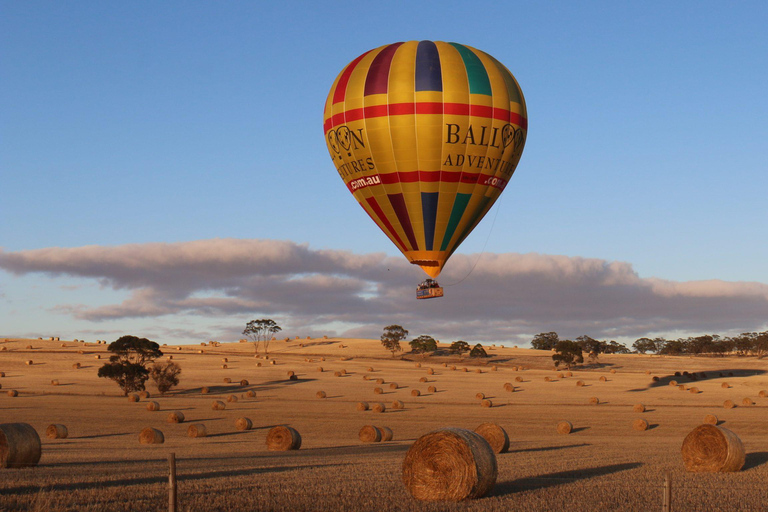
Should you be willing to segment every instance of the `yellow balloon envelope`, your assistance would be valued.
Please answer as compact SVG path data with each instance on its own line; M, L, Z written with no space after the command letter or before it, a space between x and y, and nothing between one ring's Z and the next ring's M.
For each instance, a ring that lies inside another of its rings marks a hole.
M413 264L419 265L430 277L437 277L450 256L484 216L507 185L521 157L527 133L527 113L521 89L510 71L488 54L462 44L430 41L412 41L386 45L363 54L346 66L336 79L327 98L324 114L324 128L328 149L339 174L350 191L372 219Z

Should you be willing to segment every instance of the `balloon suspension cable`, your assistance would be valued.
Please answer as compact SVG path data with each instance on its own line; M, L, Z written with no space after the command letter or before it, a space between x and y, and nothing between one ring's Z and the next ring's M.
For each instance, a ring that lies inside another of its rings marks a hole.
M480 253L471 268L469 272L462 278L458 281L451 283L441 285L446 288L452 286L459 284L468 278L472 273L479 262L481 258L484 253L492 232L500 209L500 205L498 203L495 205L496 209L492 223L485 241Z

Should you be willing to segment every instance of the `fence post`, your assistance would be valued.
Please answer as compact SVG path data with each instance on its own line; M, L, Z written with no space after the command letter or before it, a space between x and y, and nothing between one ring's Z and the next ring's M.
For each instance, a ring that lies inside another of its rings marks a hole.
M671 477L669 473L666 473L664 482L663 503L662 512L671 512Z
M168 457L169 465L169 480L168 484L169 500L168 508L169 512L176 512L177 508L177 492L176 469L176 464L175 453L171 452Z

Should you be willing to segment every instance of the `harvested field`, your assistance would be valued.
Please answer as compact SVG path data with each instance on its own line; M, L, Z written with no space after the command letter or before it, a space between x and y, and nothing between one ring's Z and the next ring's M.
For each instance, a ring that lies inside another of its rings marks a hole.
M768 499L768 439L765 420L768 404L758 393L768 388L765 362L743 357L703 358L600 355L601 367L572 369L586 385L578 388L573 382L544 382L544 377L552 374L550 352L498 347L493 351L496 372L475 373L474 361L426 356L424 366L440 368L430 379L440 392L411 395L425 369L417 369L406 352L402 361L383 350L378 340L344 340L348 377L335 378L304 359L338 358L337 339L327 346L274 341L270 348L280 364L237 368L230 384L210 375L226 356L233 366L254 353L251 344L223 343L198 355L196 343L173 349L174 359L183 369L180 385L161 396L152 386L148 389L163 411L182 411L184 423L167 423L167 414L146 411L146 400L132 404L113 382L95 377L101 363L91 358L94 353L107 357L106 345L88 346L88 361L75 373L71 367L81 355L57 342L35 340L35 365L27 366L21 352L30 340L10 341L2 355L3 387L20 391L16 398L0 395L0 423L27 422L41 435L42 455L36 468L4 469L0 485L0 510L156 511L167 508L167 454L176 452L180 510L368 510L374 505L377 510L481 511L490 510L660 510L663 473L672 474L674 511L759 510ZM498 474L496 485L482 498L457 504L415 502L403 485L401 467L408 448L424 433L446 427L473 429L485 422L497 423L510 434L509 452L497 454ZM684 437L714 412L721 425L740 436L746 455L742 471L727 474L686 472L680 450ZM372 389L360 377L370 366L388 382L402 383L397 389L386 385L384 414L356 410L356 403L372 399ZM279 425L295 427L302 439L300 450L270 451L266 444L267 432ZM367 444L356 441L363 425L384 423L398 435L390 442ZM696 374L699 394L681 393L668 385L677 370ZM137 437L146 426L163 431L164 444L140 444ZM633 405L643 404L649 428L641 432L631 428ZM68 426L68 438L50 439L44 434L51 423ZM527 368L514 393L504 392L504 384L516 381L513 366ZM479 407L475 395L480 389L494 401L491 408ZM560 435L555 427L564 417L574 425L569 435ZM253 418L252 430L236 430L237 418ZM229 394L242 395L254 391L255 397L227 403ZM286 380L286 365L303 378L297 381ZM617 370L606 383L598 380L614 366ZM457 364L472 369L469 373L447 370ZM206 436L188 437L188 430L205 430ZM223 410L212 410L213 401L227 402ZM743 397L751 397L756 405L740 406ZM740 405L731 409L722 407L727 399ZM600 397L599 407L588 403L594 394ZM326 399L316 399L318 388L326 392ZM62 385L50 386L51 379L59 379Z

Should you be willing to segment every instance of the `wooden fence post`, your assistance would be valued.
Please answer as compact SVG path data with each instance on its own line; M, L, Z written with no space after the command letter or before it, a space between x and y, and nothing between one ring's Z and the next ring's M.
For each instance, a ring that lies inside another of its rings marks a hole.
M663 503L662 512L671 512L671 477L669 473L666 473L664 482Z
M175 453L170 453L168 457L169 465L169 480L168 484L169 500L168 508L169 512L176 512L177 508L177 492L176 469L176 464Z

